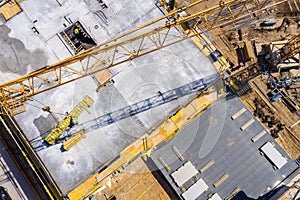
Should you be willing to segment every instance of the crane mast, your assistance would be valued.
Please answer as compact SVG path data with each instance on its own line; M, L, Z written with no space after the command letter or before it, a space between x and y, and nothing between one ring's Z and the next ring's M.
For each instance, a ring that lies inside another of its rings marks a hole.
M204 1L200 0L187 6L175 10L166 15L100 44L56 63L42 68L20 77L0 85L0 114L7 114L12 116L27 111L24 103L29 97L70 82L82 78L86 76L131 60L141 56L182 41L218 27L222 27L231 25L240 20L248 20L254 14L284 1L268 5L272 0L231 0L226 2L220 1L219 4L205 10L185 15L181 15L182 12ZM183 30L184 25L189 28ZM193 31L197 27L197 34Z

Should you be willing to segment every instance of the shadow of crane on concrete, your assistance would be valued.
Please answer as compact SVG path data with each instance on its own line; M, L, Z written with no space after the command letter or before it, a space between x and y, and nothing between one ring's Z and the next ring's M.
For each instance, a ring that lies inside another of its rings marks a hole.
M173 101L190 94L194 94L196 95L200 92L204 91L207 87L219 80L219 74L215 74L208 76L189 83L174 89L163 92L158 91L158 94L154 96L138 102L115 111L105 114L94 119L89 121L84 122L64 132L64 133L55 143L61 143L65 141L81 130L84 130L86 133L114 123L119 121L133 116L151 109L169 102ZM42 142L43 139L39 138L35 138L37 139L30 141L36 144L41 143L38 147L34 147L35 151L39 151L49 146L44 142ZM45 135L50 132L41 134Z

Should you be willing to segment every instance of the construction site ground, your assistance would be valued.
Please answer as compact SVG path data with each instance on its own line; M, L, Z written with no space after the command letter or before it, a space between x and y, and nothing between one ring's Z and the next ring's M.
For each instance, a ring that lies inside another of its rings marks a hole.
M300 194L299 190L300 186L300 181L298 181L292 185L282 196L277 199L280 200L296 200L300 199Z
M256 120L251 112L245 109L245 112L237 118L232 119L233 116L245 107L232 91L228 91L226 98L220 100L206 110L204 114L196 119L166 144L153 151L150 158L156 163L157 167L172 186L180 197L183 192L182 187L189 188L190 181L179 188L172 177L172 173L177 170L189 161L193 164L200 173L197 174L198 178L202 178L209 187L207 193L202 193L199 199L206 199L207 195L217 193L223 199L228 199L237 188L245 193L249 198L256 199L263 196L265 197L270 190L274 188L292 172L299 167L276 142L269 134L265 134L253 143L252 138L264 130L261 124ZM287 162L284 167L274 170L271 163L265 157L261 155L259 149L267 142L272 143L277 150L286 158ZM224 174L228 174L228 178L220 185L216 187L214 185ZM241 128L253 118L253 123L245 129Z
M259 90L252 83L252 90L246 94L240 97L240 98L244 104L250 111L254 112L255 110L254 99L259 96L264 102L265 106L263 109L266 114L272 115L282 123L286 125L285 129L279 132L278 137L276 140L287 153L289 153L293 160L300 156L300 129L299 125L295 126L293 128L289 128L298 121L299 117L294 113L293 113L279 100L273 103L277 109L273 107ZM267 93L267 88L266 84L261 80L261 76L257 76L253 81L262 89L265 94ZM262 123L266 129L270 129L266 123ZM260 122L263 121L257 117Z
M90 76L35 96L26 105L28 111L15 117L26 136L56 182L64 195L66 195L95 172L99 172L105 168L129 145L148 132L193 98L191 95L148 111L87 133L87 137L70 150L66 152L61 150L61 143L50 146L45 145L43 141L47 134L54 128L54 124L64 119L66 111L70 111L86 94L96 101L89 113L84 111L78 119L79 124L92 120L100 116L120 109L146 99L160 92L167 91L217 72L208 57L207 59L189 39L180 43L126 63L121 64L110 71L114 76L114 83L96 94L97 84ZM150 21L162 15L161 11L155 4L157 0L147 1L139 0L131 1L127 0L121 1L106 0L105 2L108 7L104 10L93 0L80 1L66 0L61 4L51 0L45 2L34 0L21 2L22 12L3 25L0 34L8 50L1 52L3 58L0 79L3 83L8 79L16 78L37 68L54 63L71 55L66 46L57 33L65 29L65 24L70 25L72 21L81 21L97 43L104 41L132 28ZM124 170L120 170L110 176L110 184L104 189L98 192L96 199L106 199L114 196L118 199L170 199L141 158L140 158L127 166ZM286 134L279 134L278 142L294 159L299 153L299 141ZM222 44L224 48L220 48L223 54L235 63L236 61L232 49L220 39L214 42ZM93 15L98 9L104 12L108 18L108 25ZM217 4L219 0L204 1L202 5L195 9L204 9ZM253 110L248 102L254 96L249 93L249 97L245 96L241 97L246 106ZM53 112L49 114L41 110L45 106L49 106ZM291 118L285 121L289 125L293 124L295 119ZM187 4L193 1L180 1L176 4ZM39 34L32 32L32 25L38 30ZM73 130L80 130L80 125ZM18 29L22 24L23 30ZM24 32L31 33L26 36ZM69 136L67 131L64 136ZM227 50L223 51L226 45Z
M298 4L294 1L289 1L281 4L275 9L270 9L269 15L258 20L257 22L250 25L244 25L241 33L244 40L250 41L263 44L269 44L274 41L287 40L299 34L299 26L296 19L300 20L299 16L290 17L291 13L298 11L299 13L299 2ZM275 114L277 119L282 123L286 124L285 130L280 132L276 141L282 146L284 150L290 154L293 159L300 157L300 128L298 124L292 128L289 128L300 119L296 114L291 112L280 100L274 103L278 108ZM237 55L235 50L240 42L238 37L239 37L237 30L229 32L225 31L220 28L217 28L210 32L214 40L212 42L222 53L226 59L232 62L235 66L239 65ZM257 88L253 88L252 92L248 93L240 98L250 111L254 112L255 109L253 101L259 92ZM191 8L190 12L193 12L199 9L205 9L212 5L216 5L219 1L209 1L209 3L205 1L199 5ZM263 28L258 25L265 20L272 19L278 20L275 26ZM253 80L267 93L267 85L261 79L260 75ZM258 59L253 58L246 66L235 71L232 75L236 74L246 68L255 63ZM188 1L177 1L177 6L194 2L194 0L190 0ZM285 17L288 22L288 26L286 29L286 23L284 19ZM269 129L266 124L262 123L265 128ZM282 13L286 13L284 17ZM255 55L253 51L251 55Z
M151 199L162 200L167 200L171 199L147 166L142 157L140 157L135 160L126 166L127 167L123 170L118 171L109 177L110 181L110 185L105 185L106 188L98 192L94 196L95 199L100 200L112 199L113 195L117 199L130 200L135 199L137 200L142 199L147 200Z

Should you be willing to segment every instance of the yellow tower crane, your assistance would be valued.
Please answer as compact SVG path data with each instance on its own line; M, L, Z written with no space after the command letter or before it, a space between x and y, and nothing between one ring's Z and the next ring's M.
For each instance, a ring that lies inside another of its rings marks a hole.
M185 15L181 15L182 12L189 13L189 9L196 6L206 0L199 0L189 5L180 8L172 10L166 15L118 36L89 49L51 65L49 65L13 80L0 84L0 114L12 116L27 111L24 103L29 97L89 75L141 56L182 41L200 35L200 34L218 27L225 27L244 20L246 21L263 10L287 0L279 1L265 0L229 0L225 2L221 1L218 5L196 12ZM114 168L107 168L107 170L98 177L93 176L86 180L75 189L67 196L71 199L83 199L95 191L101 186L102 180L112 173ZM54 182L50 183L43 179L39 179L44 187L50 199L59 199L59 191ZM28 157L27 162L35 172L35 166L30 161L31 155L24 153L24 157ZM127 160L118 162L118 166ZM182 28L188 25L187 29ZM172 19L166 22L166 19ZM154 26L157 28L149 28Z
M198 35L202 33L218 27L228 26L239 20L248 20L253 14L269 7L270 0L230 0L226 2L220 1L219 4L207 9L178 18L182 12L187 10L203 2L205 0L199 0L189 5L172 11L166 15L118 36L89 49L51 65L42 68L13 80L0 84L0 114L10 115L12 116L27 111L24 103L29 97L89 75L114 66L160 49ZM181 27L189 25L187 30L183 31ZM149 30L149 26L156 25L156 28ZM164 22L167 18L172 20ZM197 28L197 33L193 30Z

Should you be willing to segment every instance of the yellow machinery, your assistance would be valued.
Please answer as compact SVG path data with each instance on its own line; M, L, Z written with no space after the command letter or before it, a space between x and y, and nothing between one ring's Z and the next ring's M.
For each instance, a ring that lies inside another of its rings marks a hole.
M81 130L65 142L63 144L63 149L67 151L69 150L78 143L81 139L86 138L86 134L84 130Z
M230 25L239 20L247 20L252 14L267 8L266 4L272 1L266 0L230 0L226 2L220 1L219 4L207 9L199 11L183 17L177 18L182 11L186 11L204 1L205 0L199 0L189 5L172 11L166 15L118 36L89 49L49 66L39 69L19 78L0 85L0 114L8 114L12 116L27 111L24 102L28 97L48 90L97 72L101 71L138 57L193 37L217 27L221 27ZM183 32L179 29L183 25L188 26L188 29ZM172 18L172 20L162 23L164 20ZM198 32L194 34L193 29L197 28ZM157 25L154 29L148 26ZM279 2L272 5L273 6L279 4Z
M118 36L89 49L49 66L39 69L17 79L1 84L0 85L0 114L13 116L26 111L24 103L29 97L70 82L78 79L101 71L141 56L182 41L194 37L218 27L222 27L231 25L240 20L248 20L255 13L257 16L258 12L285 1L279 1L269 6L267 4L273 1L267 0L229 0L226 2L221 1L218 5L202 10L198 12L190 13L189 9L205 1L206 0L199 0L189 5L178 9L172 10L166 15ZM191 122L191 120L205 110L210 103L206 98L198 97L187 106L182 108L173 116L169 118L154 130L151 134L147 136L147 148L149 151L162 141L167 141L173 137L178 131ZM141 138L121 152L119 159L99 174L97 173L91 177L68 194L69 199L83 199L101 187L103 180L120 167L136 156L137 154L145 152L145 147ZM61 122L58 126L45 140L52 145L55 141L69 125L70 119ZM65 145L67 149L77 142L83 135L79 135L76 138L69 141L69 146ZM179 14L184 11L191 15L182 16L178 18ZM189 27L183 31L181 28L184 25ZM56 198L50 196L51 200ZM167 19L171 20L164 23ZM197 28L197 32L193 31Z
M69 127L71 120L72 117L74 117L77 119L80 114L94 103L94 100L89 97L90 96L85 96L83 100L79 102L77 106L64 118L55 128L45 139L45 141L49 144L54 144L58 137Z

